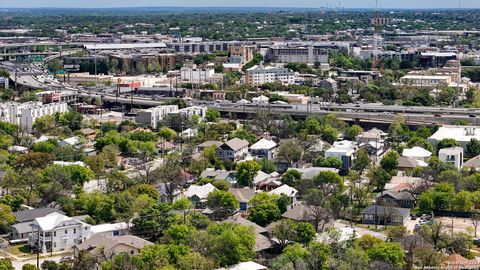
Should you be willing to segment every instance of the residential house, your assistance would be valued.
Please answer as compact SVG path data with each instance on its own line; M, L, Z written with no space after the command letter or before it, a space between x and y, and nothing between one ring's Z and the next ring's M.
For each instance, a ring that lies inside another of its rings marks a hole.
M42 252L54 252L66 250L77 244L79 244L87 240L91 234L90 230L92 225L90 225L58 213L52 213L43 217L35 218L31 225L32 230L28 239L28 245L34 249L38 249Z
M30 209L18 211L13 213L15 217L16 218L15 223L31 222L37 218L46 216L50 214L55 213L66 214L62 211L58 209L46 207L47 208L42 208Z
M244 218L239 214L236 214L232 216L223 221L224 222L234 223L253 228L255 236L255 245L254 249L256 253L264 252L272 248L273 245L272 242L268 236L268 230Z
M288 172L290 170L295 170L301 173L301 178L307 180L313 180L315 176L317 176L320 172L324 171L328 171L338 173L339 170L334 168L318 167L309 167L307 168L290 168L286 171Z
M392 206L370 205L361 211L362 217L362 223L367 224L377 224L398 225L402 225L409 219L410 215L410 209L406 208L401 208Z
M197 152L203 152L204 149L208 147L215 146L217 148L219 148L223 143L219 141L207 141L202 143L197 146Z
M342 169L344 170L348 170L353 164L355 158L355 154L357 151L357 144L354 142L346 140L342 140L344 141L340 141L334 142L334 143L332 147L325 151L325 158L332 157L339 158L342 162Z
M330 78L325 79L321 80L318 82L318 86L319 88L328 89L332 89L335 93L337 90L337 83L334 79Z
M62 146L68 146L66 145L73 146L77 146L81 142L79 137L75 136L73 137L67 138L59 142L59 145Z
M377 196L377 200L380 204L385 205L390 205L397 206L403 208L413 208L415 205L415 201L411 194L410 194L406 192L400 192L392 190L388 190L383 192Z
M401 172L404 172L415 169L418 166L425 167L429 165L425 162L416 160L412 158L400 156L397 160L397 170Z
M167 189L166 183L159 183L155 185L155 187L159 193L159 197L158 201L160 202L164 202L164 203L178 200L182 195L182 190L181 190L177 188L175 190L171 191Z
M242 139L236 138L234 138L224 143L218 148L218 152L220 159L225 160L230 160L237 161L242 159L247 155L248 151L248 145L249 145L248 141Z
M230 188L228 191L234 195L237 199L239 201L240 211L247 211L249 207L249 203L251 198L255 195L255 191L254 190L247 187L243 188Z
M89 140L94 140L96 136L96 131L90 128L84 128L86 129L82 129L78 131L79 133Z
M480 155L475 157L474 157L470 159L464 163L463 167L474 171L480 171Z
M82 243L77 245L73 246L74 253L74 257L78 258L81 251L85 251L98 258L100 256L105 260L110 259L120 254L124 253L132 255L138 255L139 252L143 247L155 244L136 236L130 235L124 235L116 237L112 237L106 236L100 234L96 234L91 237Z
M359 134L355 139L356 142L360 144L363 143L375 142L379 142L379 143L384 141L387 134L381 130L375 128L368 131L365 131Z
M156 145L158 154L161 154L165 155L170 153L175 149L176 145L168 141L164 141Z
M269 268L252 261L247 261L249 262L241 262L232 266L230 266L229 265L228 270L264 270Z
M290 209L297 204L297 198L298 190L285 184L269 192L271 194L275 194L280 196L283 195L288 196L286 197L290 198L290 203L287 208L288 209Z
M105 224L92 225L90 228L91 235L98 234L99 234L110 237L115 237L127 234L128 231L132 224L131 224L124 222L120 222L118 223L103 223Z
M200 176L202 178L208 178L216 180L224 180L230 183L231 184L235 184L236 182L236 171L216 170L213 168L208 168L203 171L202 172Z
M480 261L479 261L475 259L468 259L464 257L457 253L455 253L450 255L445 259L441 268L448 269L456 270L475 269L479 269L480 267Z
M257 142L250 147L250 154L254 157L261 159L265 158L266 159L273 159L274 154L274 150L277 146L277 145L274 141L265 139L266 138L263 138Z
M440 161L453 164L459 171L463 166L463 162L464 154L463 148L457 146L457 147L444 148L439 150L439 152L438 157Z
M405 157L413 159L419 161L427 163L432 154L431 152L421 147L416 146L410 149L408 148L403 149L402 156Z
M185 192L185 196L189 198L192 202L192 203L196 208L200 208L204 207L204 205L209 194L214 191L218 189L211 184L209 183L207 184L202 186L194 185L189 186L188 190Z

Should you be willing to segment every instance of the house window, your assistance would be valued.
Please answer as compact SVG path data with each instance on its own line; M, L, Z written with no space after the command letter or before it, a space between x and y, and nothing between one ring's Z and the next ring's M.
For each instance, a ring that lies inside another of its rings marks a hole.
M56 231L54 231L53 234L54 237L56 237Z
M68 230L69 229L65 230L65 234L68 234Z
M72 229L74 230L74 234L76 234L76 228Z
M366 220L373 220L374 218L375 217L371 214L365 214L364 217Z
M134 250L131 250L130 253L131 254L133 255L134 254Z

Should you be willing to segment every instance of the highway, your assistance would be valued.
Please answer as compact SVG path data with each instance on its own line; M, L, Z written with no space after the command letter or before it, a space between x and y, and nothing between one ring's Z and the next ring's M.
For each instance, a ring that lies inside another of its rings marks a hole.
M329 104L293 105L285 105L267 104L263 105L253 104L242 104L223 102L213 102L197 100L191 100L191 105L203 105L225 113L232 113L255 114L261 112L268 112L274 114L298 116L305 117L312 114L323 115L334 113L341 119L351 121L379 123L391 123L397 116L403 116L408 124L417 125L450 124L454 124L460 120L473 124L477 124L477 117L472 117L473 113L478 114L478 110L473 110L461 108L442 108L394 106L386 106L366 104ZM148 97L126 97L122 94L119 98L111 94L99 94L91 93L87 90L78 91L78 96L95 98L100 97L106 102L115 102L123 104L129 104L145 106L158 106L170 98L165 98L154 100ZM440 111L444 115L438 115Z

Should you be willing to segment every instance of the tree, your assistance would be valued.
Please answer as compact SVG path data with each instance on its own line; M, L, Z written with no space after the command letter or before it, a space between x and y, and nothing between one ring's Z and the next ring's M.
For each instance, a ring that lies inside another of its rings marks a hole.
M284 219L274 223L272 226L272 233L278 241L281 248L286 247L289 242L294 241L296 236L295 228L295 223L293 220L289 219Z
M316 230L310 223L304 222L300 222L295 225L295 232L296 238L295 236L296 241L305 245L313 241L316 235Z
M480 224L480 215L478 211L475 211L475 212L471 214L471 221L474 228L474 236L476 239L477 235L477 231L478 227Z
M279 209L277 204L272 202L264 202L254 205L253 207L249 208L249 219L257 224L261 226L264 226L268 224L273 221L275 221L281 218L281 213Z
M368 178L369 176L371 183L377 188L375 189L379 191L383 190L385 185L391 180L392 176L383 168L379 166L377 167L372 167L368 173Z
M357 153L357 158L356 158L352 167L352 169L358 171L358 172L362 172L370 166L371 162L371 160L366 150L367 149L360 149Z
M306 203L308 207L307 213L316 231L323 231L324 227L329 221L333 216L330 205L329 197L327 197L324 191L319 189L311 189L307 195L305 199Z
M400 243L386 242L383 242L375 244L371 248L367 250L368 257L372 260L377 260L388 263L392 265L397 267L401 267L404 263L405 254L403 249Z
M353 125L346 129L345 134L345 139L354 141L355 139L359 134L363 132L363 128L357 125Z
M472 138L468 144L467 142L466 149L466 154L471 157L474 157L480 155L480 141L474 138Z
M170 212L170 206L162 203L158 203L152 207L146 208L141 210L138 216L132 220L133 226L132 230L134 234L140 236L148 238L154 240L158 239L163 235L165 230L169 228L174 221L174 217Z
M214 217L222 219L227 217L233 214L239 207L239 202L235 196L227 191L215 190L208 195L207 200L207 205L213 212Z
M254 177L256 176L258 172L261 168L259 164L255 161L251 160L247 161L245 161L238 164L236 169L237 171L237 181L239 185L244 186L251 186L253 182Z
M439 150L444 148L448 148L456 146L459 146L459 144L455 139L447 138L448 139L443 139L439 142L438 142L437 146L437 150Z
M177 137L177 133L174 130L167 127L163 127L159 130L158 134L160 137L166 140L171 141Z
M165 230L165 233L164 238L167 243L182 244L188 244L191 240L196 231L194 227L183 224L175 224Z
M299 143L295 140L288 140L279 146L278 152L277 155L280 160L287 162L288 165L291 166L300 160L302 156L302 151L300 147L299 148Z
M98 222L107 222L115 220L114 202L109 196L100 192L94 192L90 193L82 194L79 199L79 203L84 211L94 219Z
M206 115L206 120L209 122L216 122L220 116L221 116L219 111L215 109L208 108Z
M235 264L242 261L247 261L253 259L255 256L254 248L255 242L255 238L253 228L228 222L226 223L213 223L207 228L207 232L209 235L209 239L207 243L203 243L201 247L208 247L207 249L211 257L213 257L217 264L221 266L227 266Z
M338 169L342 167L343 163L339 158L334 157L330 156L332 157L322 158L320 158L315 161L315 165L317 166L331 168L336 168Z
M11 207L5 204L1 203L0 204L0 231L5 232L6 232L8 227L15 222L15 216L12 211Z
M261 171L262 171L268 174L272 173L278 170L277 169L277 168L274 161L264 158L260 160L259 163L261 167Z
M22 266L22 270L39 270L37 267L31 264L25 264ZM1 269L3 269L2 267Z
M395 151L390 151L383 157L381 162L380 163L381 167L387 172L392 175L395 175L396 170L397 170L399 154Z
M292 186L294 185L296 181L300 180L302 175L299 171L294 169L290 169L282 175L281 180L282 183L287 185Z
M186 255L181 257L178 261L177 263L180 270L210 270L215 268L214 266L214 262L197 252L191 252Z
M332 144L338 139L338 132L336 128L329 126L327 126L323 128L322 134L322 138L329 143Z

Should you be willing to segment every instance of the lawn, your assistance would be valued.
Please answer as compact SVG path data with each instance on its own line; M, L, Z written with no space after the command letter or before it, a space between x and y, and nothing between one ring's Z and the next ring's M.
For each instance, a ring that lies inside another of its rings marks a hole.
M16 245L12 245L6 248L5 251L14 255L20 257L30 256L32 254L31 252L32 250L25 244L18 244Z

